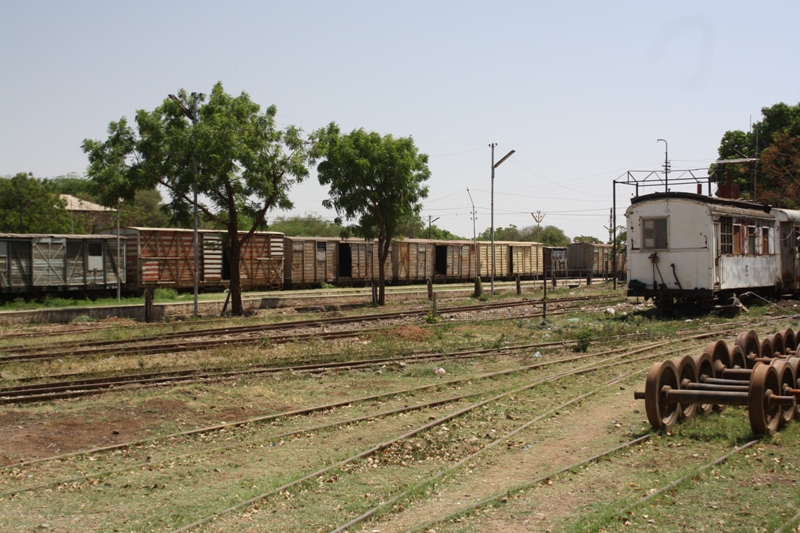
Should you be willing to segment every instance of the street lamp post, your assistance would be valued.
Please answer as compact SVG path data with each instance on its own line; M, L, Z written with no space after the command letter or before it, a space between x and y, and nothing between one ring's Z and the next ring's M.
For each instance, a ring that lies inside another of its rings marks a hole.
M669 192L668 185L668 176L670 168L668 157L668 144L666 140L662 139L657 139L657 142L665 142L665 160L664 164L665 180L665 192Z
M492 143L490 144L492 156L491 181L491 261L491 295L494 295L495 262L494 222L494 187L495 169L503 163L508 158L515 153L515 150L511 150L496 163L494 161L494 149L497 143Z

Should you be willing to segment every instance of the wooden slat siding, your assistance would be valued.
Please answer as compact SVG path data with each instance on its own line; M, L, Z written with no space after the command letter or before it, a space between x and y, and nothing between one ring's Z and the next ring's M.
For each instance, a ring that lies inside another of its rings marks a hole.
M317 283L322 283L327 281L328 250L328 243L324 241L315 241L314 262L315 260L315 274L314 281Z
M66 265L66 285L72 287L81 286L99 283L98 278L102 280L102 271L99 275L92 276L87 270L85 253L87 253L87 241L79 241L69 240L66 244L65 267Z
M13 291L28 291L32 286L32 258L31 243L28 239L24 241L9 241L10 280L10 284Z
M36 287L66 287L65 254L66 256L66 240L53 238L32 239L33 279L33 285Z
M543 276L543 245L540 243L532 243L533 257L533 274L537 276Z
M325 274L326 276L326 282L336 282L338 277L338 242L334 241L327 241L326 244L327 251L326 270Z
M242 285L249 287L270 287L279 288L283 282L283 235L275 233L255 232L242 246L240 258L240 273ZM239 239L245 234L240 233Z
M300 282L304 284L312 283L315 278L316 256L315 258L316 250L316 242L312 239L303 241L302 256L302 271L300 275Z
M411 252L411 247L409 242L398 241L393 248L393 263L392 274L395 279L399 281L408 281L411 276L410 270Z
M220 285L222 280L223 260L223 248L221 235L217 233L204 232L199 235L202 243L200 265L201 277L201 281L209 285Z
M126 264L127 239L121 239L119 251L117 249L117 245L115 241L106 241L104 244L104 255L105 283L109 286L114 286L118 283L126 284L126 270L122 266ZM119 274L119 280L116 278Z

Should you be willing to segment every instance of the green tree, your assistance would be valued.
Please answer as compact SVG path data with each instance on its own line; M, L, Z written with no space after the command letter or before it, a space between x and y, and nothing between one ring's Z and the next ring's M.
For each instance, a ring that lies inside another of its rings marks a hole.
M505 241L540 242L547 246L566 246L571 240L566 236L562 230L554 226L529 226L519 229L514 225L510 225L509 228L495 228L495 241ZM478 236L478 240L486 241L491 239L491 230L488 228Z
M23 172L10 177L0 178L0 232L17 233L70 233L70 214L65 209L65 202L59 198L59 194L54 185L46 180L41 181Z
M799 180L796 172L785 173L786 163L791 161L792 139L800 138L800 104L791 106L781 102L770 107L761 108L762 119L754 124L750 132L744 132L740 130L727 131L723 136L718 149L719 159L757 158L756 179L757 201L790 207L797 204L793 202L796 197L786 193ZM725 182L729 177L739 185L744 197L752 198L753 182L753 162L740 164L712 165L708 171L716 182ZM768 152L769 161L763 159ZM769 152L771 147L778 147ZM784 153L788 158L779 155Z
M301 138L301 131L292 125L280 130L275 124L276 106L269 106L265 112L244 92L237 97L226 94L221 83L216 83L206 103L206 96L181 90L177 97L165 99L154 111L139 110L136 114L136 130L123 118L109 124L107 141L84 140L83 149L89 156L90 165L87 174L95 183L106 203L120 197L130 202L138 189L152 190L158 185L165 187L170 197L169 207L174 219L186 222L191 219L193 186L196 182L201 198L197 206L207 220L223 225L227 230L226 252L231 264L230 282L232 314L243 314L241 294L240 259L241 247L264 222L267 212L274 207L285 209L293 206L287 194L291 186L307 176L307 145ZM248 232L239 236L240 219L250 220Z
M348 220L357 220L350 227L355 235L368 239L377 239L379 263L379 289L378 304L385 305L385 263L389 253L391 240L397 236L400 222L411 214L421 212L420 199L427 197L428 188L422 184L430 177L427 155L419 153L411 138L397 138L359 129L343 136L335 122L314 133L316 143L313 153L313 160L321 160L317 168L320 184L330 186L330 198L323 201L324 207L335 209L338 216Z
M305 216L285 217L278 217L269 226L270 231L280 232L290 236L308 236L331 237L340 237L348 229L331 221L326 220L319 216L314 214L306 214Z
M761 153L760 160L762 167L762 180L759 186L764 192L758 196L761 201L782 207L793 209L800 209L800 136L796 136L787 131L774 135L772 144Z
M120 206L120 225L125 226L163 227L169 226L169 216L162 202L161 193L156 189L135 190L133 201L123 201ZM113 198L104 198L101 191L97 191L97 182L76 173L71 173L66 175L58 176L49 180L60 194L67 194L86 201L100 204L107 201L106 207L116 210L117 205ZM90 233L95 225L92 219L87 220L78 215L73 217L73 225L76 232Z
M573 237L572 242L576 243L580 243L599 244L603 242L601 240L593 236L578 236L574 238Z

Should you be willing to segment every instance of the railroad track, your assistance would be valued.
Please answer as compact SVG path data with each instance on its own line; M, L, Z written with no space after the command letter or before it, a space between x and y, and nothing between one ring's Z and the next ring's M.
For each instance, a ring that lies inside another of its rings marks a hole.
M528 349L542 349L567 346L575 343L575 341L565 340L561 341L521 345L499 348L470 350L446 353L419 354L401 357L380 358L312 363L275 365L261 365L238 369L223 368L209 369L192 369L176 370L152 373L143 373L56 381L11 387L0 389L0 404L17 404L73 398L111 392L116 392L139 388L160 387L198 382L217 381L253 375L272 374L283 372L321 372L340 369L359 369L381 365L402 364L410 362L448 360ZM722 324L723 329L712 328L712 332L684 337L688 339L700 339L733 331L730 324Z
M368 322L425 316L431 311L427 308L414 310L346 317L334 317L277 323L237 326L168 333L156 336L131 339L68 343L60 343L58 351L40 347L15 348L0 355L0 363L18 361L48 360L99 355L133 354L142 355L173 353L202 350L227 345L257 344L262 342L281 343L299 340L356 337L364 333L365 329L355 330L290 334L267 336L262 334L272 331ZM451 314L538 305L542 300L522 300L517 301L445 308L440 310L439 314ZM548 314L558 314L577 307L581 301L610 301L602 295L578 298L565 298L548 301L549 306L557 307ZM222 337L215 339L202 339L213 336ZM164 342L165 338L174 342Z
M474 400L443 416L432 417L426 423L413 426L387 440L374 444L332 463L327 462L292 476L292 480L276 488L271 488L255 496L228 500L227 507L212 509L208 515L183 516L188 521L195 520L176 529L175 533L193 530L213 520L223 520L226 515L239 514L255 504L267 511L273 508L272 497L292 493L292 498L301 498L307 488L323 476L340 469L344 466L366 460L393 446L398 446L416 436L439 431L446 424L452 428L454 421L471 413L477 413L481 408L535 389L539 385L556 382L568 377L666 356L664 352L655 353L658 344L671 354L676 351L675 340L668 340L661 343L654 343L599 361L592 361L584 367L569 371L554 371L522 386L501 391L487 399L478 401ZM514 436L538 423L562 413L566 407L575 404L603 389L618 382L621 377L628 377L632 374L627 373L612 379L597 389L572 397L568 401L549 406L533 419L515 422L513 428L500 433L475 452L459 458L444 471L438 471L421 478L413 486L405 488L385 499L375 506L362 506L363 513L348 523L339 525L334 531L341 531L367 520L376 513L390 509L394 503L409 499L420 486L428 486L442 479L444 475L465 467L469 462L491 450L500 447ZM26 491L37 491L58 485L65 485L84 479L102 480L112 475L121 477L128 476L137 480L145 468L158 471L160 465L170 465L169 468L196 468L196 453L162 458L153 463L149 458L136 464L116 465L112 470L100 471L96 470L67 479L60 479L37 486L20 488L0 495L4 497ZM300 435L319 432L326 428L345 425L423 408L427 409L435 405L465 403L474 393L428 403L423 406L408 406L395 410L371 414L330 424L304 428L260 437L261 443L287 438L291 435ZM235 425L250 427L257 422L266 422L299 414L309 413L312 409L306 409L305 413L295 412L249 420L193 431L193 435L231 429ZM108 453L109 464L118 462L117 456L110 453L123 447L143 447L154 443L156 439L87 451L82 454L91 455L91 461L97 461L97 454ZM257 441L231 443L200 451L200 454L219 453L245 445L250 449L258 449ZM646 436L604 451L576 464L580 465L614 453L647 438ZM480 377L488 378L506 373L516 373L541 367L547 363L540 363L524 369L519 368ZM358 400L351 400L314 408L318 412L330 409L337 405L349 404ZM589 356L579 356L549 363L572 362L600 355L593 354ZM178 434L159 437L159 441L166 443L178 438ZM539 484L555 474L549 473L531 482ZM451 381L446 384L464 383L467 379L474 381L479 377L472 377ZM50 461L58 461L66 465L72 463L61 458L49 458ZM706 338L715 334L692 335L692 339ZM554 472L565 472L576 467L574 464ZM442 387L447 383L438 383L432 387ZM401 394L409 391L396 391L390 394ZM27 466L17 464L14 469ZM635 355L643 353L641 357L631 358ZM212 460L210 464L216 464L218 460ZM498 493L497 500L504 496ZM378 397L373 397L367 401L373 401ZM633 369L634 373L644 371ZM55 496L60 491L53 491ZM285 500L279 497L278 502ZM120 480L117 485L124 483Z

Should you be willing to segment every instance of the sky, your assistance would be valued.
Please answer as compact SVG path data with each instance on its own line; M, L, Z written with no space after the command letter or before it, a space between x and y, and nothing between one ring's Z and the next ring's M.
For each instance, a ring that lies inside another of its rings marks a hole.
M667 150L674 178L680 169L706 169L716 158L720 139L727 130L748 130L765 106L800 103L800 1L780 1L501 1L246 1L84 1L0 0L0 177L27 171L40 178L85 172L88 162L80 147L84 138L106 140L108 123L159 106L167 95L179 91L208 93L219 80L230 95L245 92L263 107L277 105L279 124L300 126L307 134L334 121L346 132L359 128L413 139L421 152L429 155L429 194L421 206L423 219L465 238L473 238L473 201L477 234L491 225L491 144L495 142L495 161L513 149L515 153L494 171L494 227L534 226L533 211L546 214L542 224L558 226L569 236L590 235L607 241L615 179L625 179L629 170L661 170ZM269 217L314 214L330 219L336 215L321 206L329 191L312 176L292 189L293 211L272 211ZM617 184L617 224L624 224L623 213L635 188ZM694 185L671 189L695 191Z

